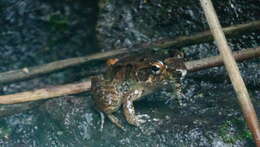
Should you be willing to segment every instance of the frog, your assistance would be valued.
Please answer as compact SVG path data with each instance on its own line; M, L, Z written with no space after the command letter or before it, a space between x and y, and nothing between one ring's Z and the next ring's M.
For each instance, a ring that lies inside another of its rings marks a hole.
M104 114L108 117L111 122L123 130L126 130L120 121L113 113L117 111L122 107L124 116L125 116L127 122L132 125L137 127L144 123L145 121L144 117L147 117L147 115L136 115L135 109L133 103L135 101L142 99L143 97L152 93L156 90L161 88L163 85L167 85L169 81L177 81L179 81L175 79L182 79L186 74L187 70L184 63L183 56L181 53L176 53L169 55L158 55L143 53L144 54L135 55L134 54L135 58L131 57L127 57L123 59L113 58L107 61L107 67L106 73L91 77L91 89L92 97L94 104L96 108L100 113L103 120L104 118ZM180 82L176 82L176 85L180 85ZM103 127L103 123L101 123L101 130Z

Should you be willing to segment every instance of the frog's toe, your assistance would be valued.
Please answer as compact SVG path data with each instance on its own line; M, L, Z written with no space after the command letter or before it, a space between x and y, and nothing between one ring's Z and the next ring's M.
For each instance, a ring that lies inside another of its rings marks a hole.
M147 119L137 118L137 123L138 121L137 126L139 126L147 121L145 120Z
M132 125L139 126L142 124L147 122L147 119L151 118L150 117L150 116L146 114L141 114L143 115L136 115L134 120L133 118L131 122L128 122L132 124Z
M145 120L147 119L138 118L137 119L137 126L139 126L147 121Z
M150 119L150 116L146 114L142 114L140 115L136 115L137 121L138 119L139 124L145 123L147 120L148 119Z

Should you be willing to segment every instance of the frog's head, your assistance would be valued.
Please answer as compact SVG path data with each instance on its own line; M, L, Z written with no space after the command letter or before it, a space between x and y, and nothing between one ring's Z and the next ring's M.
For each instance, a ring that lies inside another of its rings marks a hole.
M167 58L164 60L164 64L165 63L167 67L167 71L171 73L173 75L171 76L178 77L181 79L184 78L184 77L187 73L187 69L184 62L183 58L179 58L169 57L171 58Z
M150 83L154 83L167 80L170 79L180 78L186 74L186 69L184 63L182 59L174 58L167 58L162 61L163 60L152 60L140 66L136 69L135 75L138 81L143 82Z
M186 70L183 59L183 54L182 54L178 52L172 52L175 54L158 54L160 55L154 54L139 54L135 56L129 56L128 58L120 59L114 58L107 60L107 64L110 70L107 73L107 79L110 79L119 82L133 80L131 81L136 81L140 83L156 83L162 81L163 81L174 78L175 79L180 77L180 75L184 75Z

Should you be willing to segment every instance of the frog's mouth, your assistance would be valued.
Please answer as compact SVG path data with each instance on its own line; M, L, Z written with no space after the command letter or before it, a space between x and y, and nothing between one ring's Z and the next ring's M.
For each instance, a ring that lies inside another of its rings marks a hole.
M187 72L187 69L184 63L184 60L183 59L175 58L168 58L163 61L165 62L167 69L167 71L172 74L172 75L176 77L180 77L182 79L186 76Z
M176 78L177 77L181 79L182 80L187 74L187 70L182 68L173 68L169 66L167 67L167 71L171 76Z
M184 78L187 74L187 70L185 69L176 69L177 72L180 72L181 76L181 80L184 79Z

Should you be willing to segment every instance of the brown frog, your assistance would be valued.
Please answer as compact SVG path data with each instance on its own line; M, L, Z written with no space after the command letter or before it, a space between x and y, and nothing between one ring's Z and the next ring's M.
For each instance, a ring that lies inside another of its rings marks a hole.
M105 113L108 118L117 126L122 129L124 129L120 122L113 114L113 112L117 111L122 105L123 109L124 115L129 124L131 124L138 127L141 123L146 122L141 118L145 115L136 115L133 103L135 101L150 93L168 83L168 81L176 80L176 78L180 78L178 72L179 70L183 76L185 73L186 69L183 61L180 54L175 54L171 57L167 56L168 57L163 56L155 57L152 55L145 54L147 55L134 55L138 57L132 58L127 58L124 60L112 59L107 62L109 64L107 72L102 75L94 76L91 80L92 85L91 89L93 100L97 109L101 112Z

